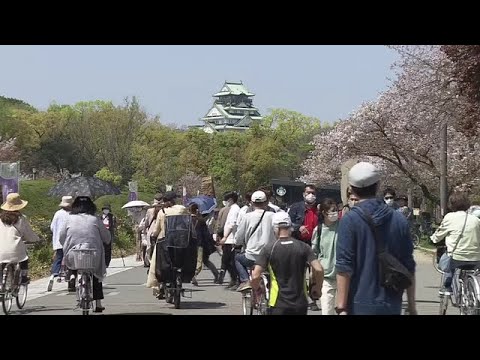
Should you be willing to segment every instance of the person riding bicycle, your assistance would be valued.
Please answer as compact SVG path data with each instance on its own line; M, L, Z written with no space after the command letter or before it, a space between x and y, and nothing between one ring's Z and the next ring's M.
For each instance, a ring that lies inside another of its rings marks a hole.
M307 265L311 265L313 281L311 291L312 298L320 299L324 273L323 268L310 246L306 243L292 237L293 228L291 220L288 214L284 212L280 212L273 215L271 225L273 227L276 240L265 245L257 258L252 275L252 289L259 292L261 275L265 268L269 270L272 283L270 287L269 306L269 314L274 315L307 315L308 309L308 295L305 289Z
M451 257L449 267L441 270L445 272L444 285L438 294L448 296L452 294L451 284L454 272L456 268L473 269L480 264L480 220L475 216L467 212L470 206L469 198L464 194L460 193L454 193L449 197L448 206L451 212L445 215L439 227L431 237L432 243L438 243L445 239L445 243L447 248L447 255Z
M175 202L177 197L176 193L172 191L167 191L163 197L164 206L158 213L151 236L157 239L150 262L150 266L147 278L147 282L146 287L151 288L158 289L157 299L162 299L165 295L165 288L170 279L168 273L170 269L169 257L169 253L165 243L166 233L167 217L181 215L186 215L190 216L188 209L182 205L176 205ZM192 238L185 252L183 251L185 265L182 269L183 282L190 282L195 274L197 255L197 240Z
M95 262L95 267L93 273L93 298L96 302L94 312L102 312L106 308L102 306L101 301L104 297L103 292L102 281L106 274L105 250L103 246L111 243L111 234L104 225L101 219L95 216L96 210L96 205L89 196L77 196L72 205L72 210L60 229L59 236L59 240L62 245L65 258L65 264L70 273L68 286L70 291L75 289L77 270L71 270L74 266L73 251L76 249L93 249L96 251Z
M237 290L238 291L250 290L251 286L249 279L248 269L253 267L261 251L265 245L275 240L272 224L272 218L275 213L267 210L268 204L268 200L266 194L262 191L257 191L252 194L251 199L252 204L255 210L244 215L244 216L238 227L235 239L235 247L243 246L245 251L241 253L236 254L235 259L235 265L240 278L241 283Z
M28 203L28 201L22 200L18 193L9 193L6 198L6 202L2 204L1 209L3 210L0 214L0 263L3 269L4 264L13 263L19 263L21 271L21 283L26 285L29 281L28 274L28 261L29 259L25 243L32 243L40 241L39 237L34 233L26 217L20 212Z

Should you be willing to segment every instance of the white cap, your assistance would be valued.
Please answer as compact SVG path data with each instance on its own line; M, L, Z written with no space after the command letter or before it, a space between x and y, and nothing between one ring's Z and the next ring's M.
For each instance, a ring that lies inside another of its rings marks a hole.
M352 167L349 172L348 176L349 184L354 187L360 188L364 188L372 185L376 183L380 180L381 176L380 172L375 166L370 163L364 162L359 162Z
M266 194L262 191L256 191L252 194L251 199L251 201L254 203L262 203L267 201L267 199Z
M274 214L272 218L272 225L275 227L279 227L277 226L284 227L291 227L292 225L292 223L289 214L285 212L278 212Z

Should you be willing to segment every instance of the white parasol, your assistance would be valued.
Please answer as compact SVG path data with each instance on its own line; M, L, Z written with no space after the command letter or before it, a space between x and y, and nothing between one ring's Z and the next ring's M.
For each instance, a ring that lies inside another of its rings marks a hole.
M150 207L151 205L146 202L138 200L134 200L136 201L131 201L126 204L122 206L122 209L125 209L139 207Z

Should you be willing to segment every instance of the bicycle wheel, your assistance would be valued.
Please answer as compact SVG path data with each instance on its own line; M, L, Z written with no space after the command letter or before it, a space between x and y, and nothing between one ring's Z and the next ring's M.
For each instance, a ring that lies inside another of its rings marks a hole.
M178 273L177 271L175 282L174 301L174 305L175 309L179 309L180 308L181 298L182 278L181 273Z
M18 292L16 298L16 304L18 309L22 309L26 303L28 290L28 285L26 284L20 284L18 288Z
M91 293L91 280L89 275L85 273L84 272L81 276L80 285L81 291L80 289L81 303L80 301L82 311L82 315L89 315L90 306L91 300L90 291Z
M242 305L243 315L251 315L252 313L252 298L251 291L246 291L242 293Z
M263 291L262 292L262 293L258 295L256 307L256 315L266 315L267 311L267 305L265 295Z
M467 315L480 315L479 303L478 299L477 288L474 277L469 276L467 280L467 284L466 288L467 292L466 296L467 304L466 309Z
M165 286L165 297L166 303L167 303L171 304L174 303L174 290L172 289L172 285L167 283Z
M5 315L9 314L11 310L13 301L12 289L13 279L13 274L12 270L10 266L7 266L7 269L3 270L6 271L6 275L3 279L2 288L4 292L2 296L2 308Z
M458 298L459 298L459 302L458 307L459 307L460 315L468 315L468 302L467 295L468 297L468 292L466 288L466 285L463 280L459 280L459 290L458 288L459 293Z
M442 295L440 295L440 300L439 315L446 315L447 310L448 306L448 302L449 300L448 296Z

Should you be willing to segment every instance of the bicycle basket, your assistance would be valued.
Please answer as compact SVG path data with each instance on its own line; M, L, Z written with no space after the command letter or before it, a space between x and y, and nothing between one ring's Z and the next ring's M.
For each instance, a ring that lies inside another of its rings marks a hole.
M92 270L95 268L95 264L96 250L94 249L73 249L71 250L73 261L73 266L72 270Z
M171 216L166 216L166 230L165 235L166 247L187 248L189 244L192 230L191 219L191 215L175 215Z

